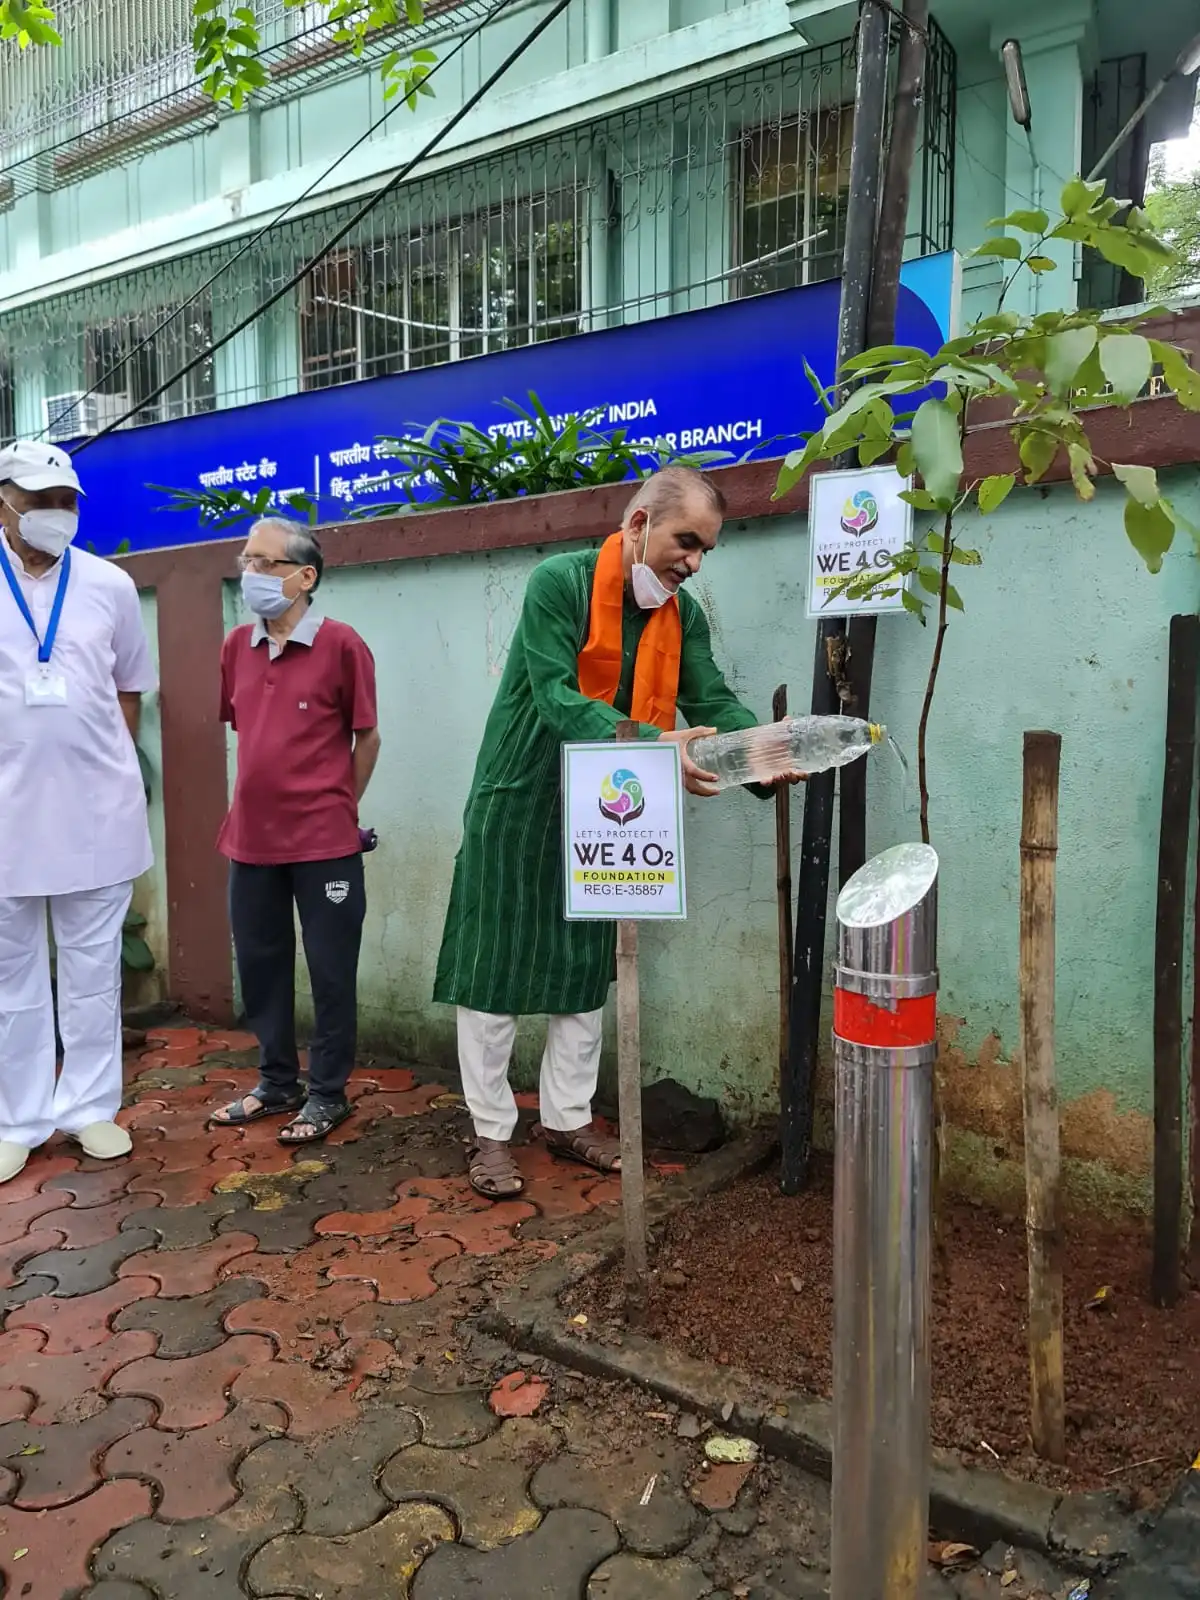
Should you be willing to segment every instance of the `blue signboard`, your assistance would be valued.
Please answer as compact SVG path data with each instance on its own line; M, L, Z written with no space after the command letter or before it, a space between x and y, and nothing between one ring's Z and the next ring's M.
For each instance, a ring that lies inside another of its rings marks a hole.
M180 489L271 490L279 505L300 492L318 501L321 522L334 522L404 497L390 480L391 450L379 440L421 432L440 417L521 436L523 425L502 403L507 399L525 405L532 390L554 416L596 415L600 431L622 428L650 449L661 440L678 453L725 451L734 459L781 455L821 422L818 404L804 369L805 360L825 385L834 377L839 284L834 281L731 302L713 308L111 434L82 449L76 464L87 492L80 537L104 555L126 540L134 551L181 545L211 537L194 513L171 511L157 484ZM897 317L897 342L934 350L951 335L957 284L957 258L949 252L904 265Z

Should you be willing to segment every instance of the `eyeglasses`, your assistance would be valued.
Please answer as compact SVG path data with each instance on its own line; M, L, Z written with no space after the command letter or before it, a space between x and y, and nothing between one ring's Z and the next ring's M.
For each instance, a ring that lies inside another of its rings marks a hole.
M252 571L264 574L269 574L280 568L295 568L302 564L284 559L276 559L259 556L242 555L238 557L238 568L243 572Z

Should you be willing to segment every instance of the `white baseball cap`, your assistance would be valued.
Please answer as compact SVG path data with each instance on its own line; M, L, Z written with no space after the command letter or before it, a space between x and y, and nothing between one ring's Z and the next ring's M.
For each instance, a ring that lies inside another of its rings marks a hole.
M0 449L0 483L12 482L22 489L33 492L62 487L84 492L70 456L57 446L33 441L19 441Z

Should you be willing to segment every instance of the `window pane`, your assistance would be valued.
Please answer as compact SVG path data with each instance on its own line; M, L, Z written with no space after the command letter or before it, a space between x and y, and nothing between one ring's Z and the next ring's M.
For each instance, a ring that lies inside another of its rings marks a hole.
M739 280L741 294L755 294L837 276L841 269L854 107L847 106L805 116L779 127L756 130L743 137L741 147L740 261L750 266Z

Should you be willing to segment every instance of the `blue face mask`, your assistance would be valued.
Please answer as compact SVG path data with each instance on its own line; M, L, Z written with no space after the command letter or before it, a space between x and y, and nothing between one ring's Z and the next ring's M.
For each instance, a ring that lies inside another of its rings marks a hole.
M252 571L242 573L241 584L243 602L251 612L265 620L275 619L284 615L295 602L284 593L283 580L279 577Z

